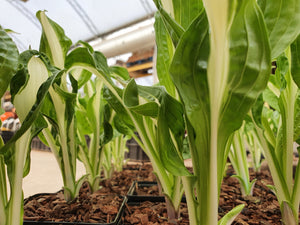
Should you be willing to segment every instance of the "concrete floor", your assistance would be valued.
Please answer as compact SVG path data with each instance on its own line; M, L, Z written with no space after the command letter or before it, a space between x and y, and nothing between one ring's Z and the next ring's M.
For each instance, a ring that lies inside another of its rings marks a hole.
M23 180L23 184L24 198L28 197L37 193L51 193L56 192L62 188L63 184L62 179L58 165L54 156L51 152L44 151L32 150L31 153L31 167L30 172ZM81 162L77 162L77 173L76 175L77 179L82 176L85 172L84 166Z

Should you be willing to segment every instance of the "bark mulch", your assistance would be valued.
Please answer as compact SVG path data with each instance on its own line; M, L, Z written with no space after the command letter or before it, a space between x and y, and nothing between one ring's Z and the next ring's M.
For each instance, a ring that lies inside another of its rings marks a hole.
M91 193L87 184L84 184L80 191L80 195L70 203L65 202L62 191L52 194L42 194L30 197L25 200L24 209L24 220L37 221L58 221L100 223L108 223L113 221L123 200L122 196L126 195L130 186L134 180L147 181L155 181L155 177L152 172L152 168L149 163L144 165L137 165L126 168L121 172L115 172L112 178L101 183L102 189L94 193ZM266 185L273 183L268 168L266 168L257 173L250 171L251 179L257 178L252 197L243 197L240 192L238 180L230 176L235 172L229 168L223 182L220 197L219 216L220 218L237 205L245 203L245 207L233 224L236 225L281 225L281 216L279 204L275 196ZM165 203L159 202L160 203L147 201L139 204L126 204L124 215L122 218L122 222L127 225L131 224L140 225L168 225ZM180 225L189 225L186 203L181 203L181 216L176 224ZM158 187L153 186L148 189L144 187L139 190L138 194L145 195L158 195Z

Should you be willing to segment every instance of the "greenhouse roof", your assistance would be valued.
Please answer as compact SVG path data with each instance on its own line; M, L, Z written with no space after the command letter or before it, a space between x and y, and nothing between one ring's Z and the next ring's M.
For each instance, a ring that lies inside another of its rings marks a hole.
M156 8L151 0L67 0L0 0L0 25L6 29L10 29L16 32L12 36L20 51L26 50L30 45L32 49L38 49L41 32L41 27L35 15L38 10L47 10L47 16L59 24L64 29L66 34L75 44L78 40L89 41L94 40L135 23L152 18Z

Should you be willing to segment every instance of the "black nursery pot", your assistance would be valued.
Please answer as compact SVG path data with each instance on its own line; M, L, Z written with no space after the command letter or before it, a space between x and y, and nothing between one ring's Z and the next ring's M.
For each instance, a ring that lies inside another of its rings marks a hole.
M113 221L108 223L95 223L77 222L63 222L45 221L35 221L25 220L23 221L23 225L121 225L122 223L122 219L121 219L124 213L125 208L125 204L126 206L128 200L127 197L119 196L119 197L123 199L117 214L116 215ZM27 199L25 199L24 204L26 204L26 201L30 199L38 197L50 193L41 193L32 196Z
M43 221L25 221L24 220L23 225L121 225L121 218L122 216L117 216L116 219L111 223L91 223L73 222L61 222ZM118 217L118 220L117 218Z
M150 201L159 202L163 202L165 201L165 197L160 195L137 195L137 188L150 188L154 186L158 186L157 182L145 181L134 181L131 186L127 194L128 202L135 202Z
M149 188L154 186L158 186L157 182L145 181L134 181L129 189L128 193L127 194L128 203L137 202L149 201L154 202L165 202L165 197L162 195L138 195L136 189L139 188ZM187 197L183 196L181 201L182 203L186 203L186 198Z

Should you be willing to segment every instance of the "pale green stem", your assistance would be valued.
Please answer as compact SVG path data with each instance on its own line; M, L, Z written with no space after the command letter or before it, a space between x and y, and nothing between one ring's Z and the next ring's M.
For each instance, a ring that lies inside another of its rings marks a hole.
M184 187L187 204L189 217L189 224L192 225L199 225L199 224L200 218L199 220L198 206L196 201L194 197L194 186L192 181L190 180L193 178L189 177L181 177L182 179L183 187Z
M285 93L285 97L286 121L285 120L286 128L286 135L285 133L286 139L286 143L285 154L284 162L283 162L285 166L283 168L286 179L286 183L291 185L288 185L290 195L292 193L293 185L293 173L293 152L294 124L294 115L295 101L295 97L297 92L296 90L298 89L291 87L296 85L290 85L292 86L288 88L287 93Z
M72 160L70 159L69 155L69 151L67 143L67 132L63 132L66 130L61 127L59 129L60 137L60 141L61 145L63 162L64 184L69 190L70 188L71 193L74 193L75 189L74 176L72 166L76 167L76 163L75 165L71 165ZM72 196L69 196L65 194L66 201L67 201L71 200Z
M294 191L292 197L292 201L294 209L296 213L296 215L295 215L298 222L298 214L297 212L299 211L300 197L300 169L299 164L300 166L299 161L297 167L297 168L295 176Z
M299 225L298 222L298 210L297 212L293 212L293 208L292 210L289 205L285 202L281 203L283 204L281 208L282 216L282 220L284 225ZM293 214L297 213L297 215L296 216Z
M262 153L258 138L256 136L255 132L251 131L251 133L249 134L252 140L252 144L251 149L252 160L253 166L256 172L258 172L260 171L261 163L261 155Z
M4 160L4 158L1 154L0 156L0 225L5 225L6 223L6 213L5 209L7 204L7 185L5 165Z
M248 185L250 180L249 176L248 165L248 164L246 156L246 150L243 143L242 135L239 130L238 133L238 141L237 139L239 146L239 151L237 155L238 155L238 162L240 167L242 171L242 176L245 180Z
M117 171L122 171L123 164L125 151L126 139L121 136L117 137L114 144L114 148L115 156L114 155L115 163L115 167Z
M147 132L144 132L144 130L136 120L134 116L133 117L130 111L128 112L132 119L139 134L141 139L142 139L142 143L134 134L133 136L137 142L137 143L141 143L140 147L144 147L143 149L149 158L152 164L153 168L153 170L156 174L164 192L164 193L170 197L172 196L172 184L168 175L160 160L160 159L151 143L155 143L155 137L149 136Z
M276 167L274 160L271 151L272 151L269 147L264 135L262 129L257 126L251 114L250 115L254 123L257 136L260 141L262 147L264 151L265 155L272 177L274 183L276 188L276 195L278 199L279 202L281 202L286 199L289 199L289 195L288 190L285 190L284 185L282 182L284 182L280 177L280 171L277 170L280 169Z
M243 142L240 131L239 129L238 131L236 131L233 137L233 141L232 144L233 148L230 152L229 157L234 169L239 177L243 179L244 182L240 182L242 195L245 196L250 194L250 182L248 169L246 155L246 151L244 147Z
M70 125L68 133L69 133L69 145L68 145L70 150L69 150L71 154L71 159L72 165L76 165L77 155L76 143L75 138L76 140L75 136L75 132L76 132L74 128L74 119L73 119ZM73 168L74 180L75 182L76 170L76 166L71 167Z
M214 121L212 118L211 127L211 131L210 154L209 183L207 191L208 197L207 208L208 210L207 221L204 221L204 224L211 225L217 225L218 223L218 175L217 170L218 172L217 165L217 155L218 147L217 149L218 137L218 122L217 124L218 118Z
M287 184L290 196L292 196L291 201L295 200L294 199L294 189L297 184L293 185L293 158L294 136L294 129L295 107L295 103L297 99L298 95L298 87L294 82L292 77L290 73L291 67L286 75L287 86L284 92L283 92L285 108L286 112L286 122L285 120L286 128L286 142L285 140L286 146L286 157L284 163L284 172L286 179L286 184ZM285 215L293 214L293 220L295 221L294 225L298 224L298 213L299 203L296 206L294 202L290 202L294 207L295 205L294 212L292 208L290 213L289 209L290 207L287 203L282 203L285 204L283 208ZM287 57L289 58L289 62L291 62L290 47L286 51ZM286 224L292 224L288 217L283 219Z
M100 131L101 117L100 112L101 114L101 91L103 86L103 82L98 81L97 83L96 81L96 85L97 91L96 89L96 94L93 100L93 107L94 121L96 125L94 130L93 133L93 137L90 148L91 147L89 152L91 153L90 158L94 160L93 164L91 165L94 165L94 173L97 177L98 174L100 177L100 170L101 172L100 165L100 156L101 154L99 148L100 150Z
M14 175L12 179L13 179L11 183L11 190L8 213L7 224L10 225L18 225L22 224L23 219L23 215L22 211L23 207L23 192L22 188L23 174L26 158L28 151L29 144L30 138L30 129L28 129L22 136L21 138L16 141L15 146L15 151L16 151L14 155L15 159Z
M208 78L210 105L211 110L210 121L210 141L209 176L209 181L207 189L208 200L207 205L207 214L204 220L200 219L202 225L218 225L218 156L218 130L220 110L224 98L228 75L229 56L228 29L228 0L204 0L203 2L211 29L210 38L211 47L207 70Z
M99 141L98 138L94 132L91 136L90 134L90 144L88 152L89 156L89 160L90 158L92 165L91 163L92 169L92 176L96 176L98 168L98 163L97 163L99 159L98 153L99 149L98 148L100 147L97 141Z
M173 200L173 204L175 211L178 216L180 215L180 204L182 199L183 191L183 187L181 181L181 177L177 176L174 176L174 187L172 199Z
M72 194L70 195L73 195L75 191L75 176L74 171L76 171L76 161L72 160L73 159L69 157L75 153L73 152L69 152L72 150L72 146L69 150L68 141L68 137L73 138L69 135L74 135L72 129L74 120L73 120L71 125L70 126L70 130L67 131L67 127L66 127L64 114L65 112L65 104L63 101L53 89L54 88L49 88L49 92L53 101L55 110L56 112L59 130L59 136L61 147L62 152L63 168L63 178L64 186L68 188L71 192ZM65 198L68 202L69 201L75 196L69 196L70 193L66 192L64 192ZM69 144L73 144L75 143L71 143Z
M90 162L90 161L87 156L87 152L86 154L87 148L88 148L86 144L85 144L83 148L80 144L79 147L79 151L80 159L84 165L86 172L86 173L88 176L87 178L90 185L92 186L94 178L93 175L92 168ZM80 142L84 143L87 141L80 135L79 131L77 131Z

